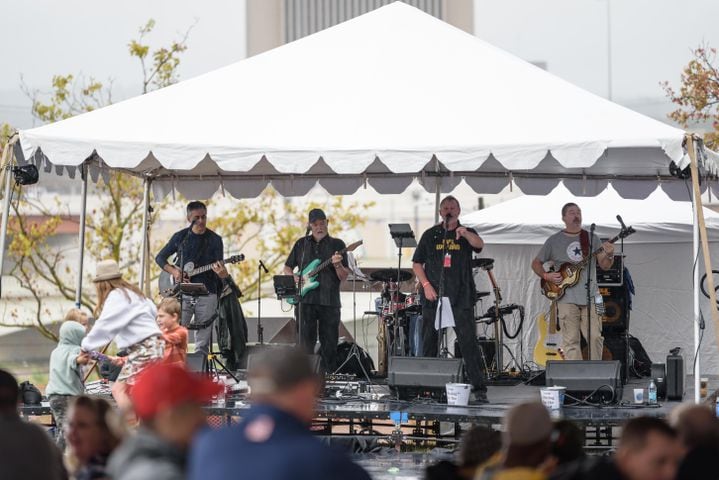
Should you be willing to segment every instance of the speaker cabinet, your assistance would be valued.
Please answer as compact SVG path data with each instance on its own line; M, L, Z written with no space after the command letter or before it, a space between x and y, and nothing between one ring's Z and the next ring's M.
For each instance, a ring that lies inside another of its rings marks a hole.
M186 366L188 371L201 373L206 372L206 354L198 351L198 352L187 353L186 358Z
M627 366L626 364L628 355L628 342L624 335L610 334L604 337L604 349L609 352L608 359L605 355L602 360L618 360L621 364L621 380L623 385L627 383Z
M388 385L398 394L400 399L407 400L418 397L430 397L446 402L446 395L445 384L450 383L463 383L464 379L463 372L463 360L454 358L414 357L391 357L389 363Z
M494 338L478 337L477 342L479 348L482 372L483 370L486 374L487 369L491 370L495 362L495 352L496 348ZM458 340L455 340L454 347L454 357L457 358L464 358L463 357Z
M651 368L651 377L655 383L657 387L657 398L661 400L666 399L667 390L666 377L666 365L663 363L652 363Z
M599 290L604 300L605 313L602 317L602 334L605 335L623 333L627 331L629 327L629 316L626 287L622 286L615 287L600 287Z
M594 402L611 402L621 400L623 392L620 373L621 364L618 360L608 361L594 360L590 361L576 360L567 360L563 361L548 361L546 365L546 386L562 386L567 388L566 393L578 399L587 399ZM572 399L564 399L572 403Z

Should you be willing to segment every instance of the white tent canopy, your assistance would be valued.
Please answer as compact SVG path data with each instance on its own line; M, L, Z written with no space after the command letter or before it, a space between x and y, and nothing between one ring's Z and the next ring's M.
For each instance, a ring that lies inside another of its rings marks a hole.
M156 194L175 188L191 198L209 197L220 187L237 197L256 197L269 182L283 195L303 195L318 182L332 194L348 194L368 183L381 193L399 193L417 176L433 192L438 185L427 177L443 176L440 187L444 192L452 189L464 178L477 192L496 193L513 181L526 193L544 194L552 189L562 176L574 194L597 195L610 180L623 197L646 197L667 174L671 159L686 167L682 146L684 132L600 98L408 5L397 2L321 32L173 86L56 123L19 132L24 157L61 166L77 166L90 159L91 171L107 166L152 179ZM675 182L661 184L673 196Z
M561 218L561 207L568 202L577 202L581 208L585 227L594 222L600 238L611 238L621 229L615 215L620 214L627 225L632 225L638 232L627 238L624 245L625 265L631 273L636 290L630 317L630 333L639 338L654 362L663 362L670 348L681 345L688 373L692 372L692 363L695 350L691 325L694 316L692 306L693 276L692 267L694 263L692 241L693 216L691 203L672 201L659 189L644 200L624 200L610 188L597 197L577 199L561 185L545 197L527 196L517 198L483 210L464 215L461 219L464 224L475 227L487 244L482 255L495 259L494 272L508 302L525 305L527 315L523 335L525 351L530 354L537 337L535 316L547 309L549 302L540 294L539 279L531 270L530 264L547 237L564 227ZM719 366L719 358L707 300L701 300L706 326L701 352L703 369L714 372ZM709 209L704 209L712 254L719 255L719 214ZM478 277L478 289L487 290L487 280L481 273ZM701 257L696 267L703 273Z

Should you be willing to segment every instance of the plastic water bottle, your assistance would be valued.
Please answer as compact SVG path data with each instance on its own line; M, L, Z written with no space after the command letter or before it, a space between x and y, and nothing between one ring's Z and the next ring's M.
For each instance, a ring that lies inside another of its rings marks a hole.
M655 383L653 379L650 382L648 389L648 404L652 405L657 404L657 388Z
M715 404L715 412L717 417L719 417L719 396L717 396Z

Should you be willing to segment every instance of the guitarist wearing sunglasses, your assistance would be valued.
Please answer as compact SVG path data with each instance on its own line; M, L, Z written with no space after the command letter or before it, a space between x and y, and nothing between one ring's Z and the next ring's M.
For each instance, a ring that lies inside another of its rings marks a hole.
M175 233L158 254L155 259L160 268L171 274L176 283L190 281L186 273L183 280L183 267L187 266L190 261L195 265L208 265L223 261L223 240L218 234L207 228L207 208L205 204L199 201L192 201L187 204L187 220L191 225ZM203 283L210 295L198 296L194 308L189 297L183 297L181 324L186 327L191 323L203 326L195 331L195 346L197 351L208 354L212 321L217 312L218 300L217 293L221 283L214 268L195 275L190 279L194 283ZM168 262L168 258L173 254L177 254L177 263L182 258L183 265L174 265Z
M316 208L309 211L307 230L305 236L296 241L285 263L284 274L292 275L295 268L301 273L314 261L326 262L330 258L329 263L317 273L318 286L303 293L299 309L301 309L300 344L309 353L313 353L315 344L319 336L321 364L326 372L333 372L336 367L340 317L340 284L349 274L346 254L340 254L347 248L342 240L330 236L328 232L328 220L323 210ZM295 272L296 283L299 279ZM298 315L298 307L294 313Z
M587 309L586 272L591 276L590 288L591 298L595 299L598 294L596 279L596 264L602 271L612 267L614 255L614 245L610 242L603 242L600 248L593 253L589 252L589 233L582 228L582 210L574 203L567 203L562 208L562 219L566 227L548 238L532 263L532 269L546 284L562 285L566 277L559 271L545 271L544 264L550 261L556 270L567 264L580 264L588 260L588 256L595 256L596 262L589 259L589 265L579 271L578 281L568 286L556 296L558 319L562 337L562 344L567 360L582 360L582 353L580 347L581 337L591 338L590 353L590 360L602 360L603 340L601 333L601 323L594 308ZM595 234L591 242L595 249L601 244L599 239Z

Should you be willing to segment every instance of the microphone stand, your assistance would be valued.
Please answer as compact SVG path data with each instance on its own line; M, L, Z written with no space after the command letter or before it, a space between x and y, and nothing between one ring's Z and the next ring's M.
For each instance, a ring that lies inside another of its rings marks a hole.
M446 346L446 337L444 336L443 325L443 303L445 276L445 267L444 263L447 252L447 247L446 243L448 232L448 222L451 216L447 215L443 220L443 240L442 247L441 266L438 289L437 309L439 307L438 338L438 345L437 347L438 357L447 357L449 352Z
M263 328L261 320L261 285L262 271L264 270L265 273L269 273L268 269L265 266L261 259L258 265L257 295L258 310L257 319L257 333L258 341L261 346L264 345L263 336Z
M298 282L297 301L296 305L298 322L298 342L301 348L302 346L302 334L303 330L302 319L302 301L303 297L302 293L303 281L303 274L305 255L311 233L311 229L308 227L304 237L302 251L299 268ZM314 354L314 348L312 348L310 354Z
M180 243L178 248L179 254L179 262L181 273L180 280L180 284L184 283L184 273L185 275L184 266L185 268L184 259L184 250L190 234L195 223L194 219L190 224L188 230L183 239ZM180 320L182 325L182 315L184 296L182 289L178 285L179 291L179 301L181 309L181 316ZM194 315L194 306L196 303L196 297L191 299L192 307L193 307L192 315ZM186 327L190 324L191 318L187 319L185 327ZM194 299L194 304L192 301Z
M591 283L592 271L591 273L592 262L595 262L595 271L596 273L597 264L596 259L591 257L588 264L586 284L587 314L588 325L587 334L588 356L588 360L592 360L591 325L591 312L592 304ZM590 229L588 244L588 255L593 256L593 238L596 224L592 223ZM600 356L599 360L601 360L601 351ZM580 327L581 325L581 317L580 319ZM580 332L581 334L581 327Z

